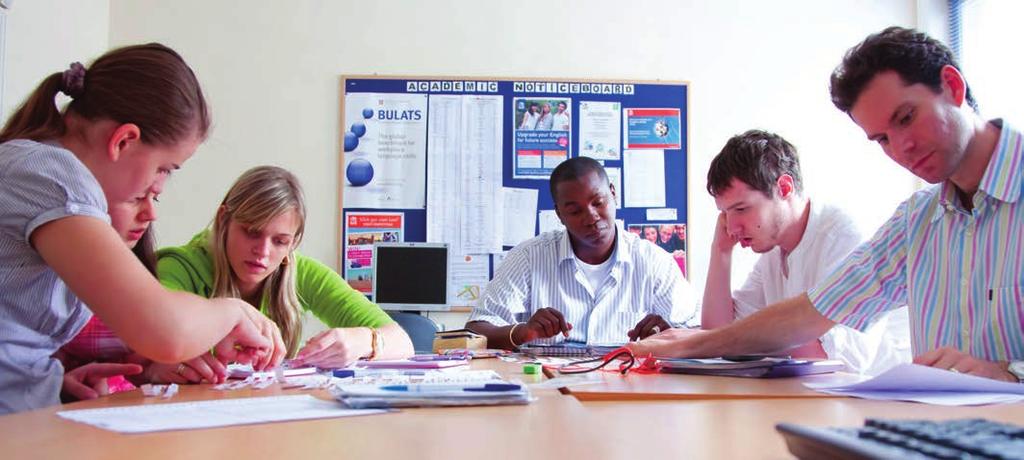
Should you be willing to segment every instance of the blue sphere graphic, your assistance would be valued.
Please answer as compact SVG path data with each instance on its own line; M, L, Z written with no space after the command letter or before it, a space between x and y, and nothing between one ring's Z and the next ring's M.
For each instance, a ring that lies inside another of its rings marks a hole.
M349 163L346 169L346 176L351 185L359 187L367 184L372 180L374 171L371 163L364 159L355 159Z
M353 151L357 148L359 143L357 134L350 132L344 134L344 151L347 152Z
M373 114L373 110L370 108L365 108L362 110L362 114L365 119L369 119L372 118Z
M350 131L358 137L362 137L366 132L366 125L360 122L356 122L351 126Z

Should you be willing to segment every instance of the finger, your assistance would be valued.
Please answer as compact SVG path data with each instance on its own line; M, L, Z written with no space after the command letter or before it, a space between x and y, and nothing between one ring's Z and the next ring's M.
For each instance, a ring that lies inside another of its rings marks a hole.
M96 399L99 395L90 387L76 380L72 377L66 377L64 381L63 390L79 400L83 400Z
M557 310L549 309L550 313L557 322L556 326L558 328L556 332L561 332L567 338L570 329L565 319L563 313Z
M336 342L334 331L329 329L309 339L306 344L297 354L295 359L303 361L308 361L310 357L320 353L327 349Z
M282 363L287 354L288 350L279 331L276 335L276 343L273 351L270 355L270 360L267 367L276 367Z
M200 375L202 379L209 383L216 383L217 377L213 370L210 367L202 358L196 358L185 363L185 365Z
M955 370L959 372L960 370L955 367L958 362L960 357L954 354L950 353L946 353L935 362L932 366L937 368L951 370Z
M96 380L119 375L135 375L140 373L144 370L140 365L128 363L91 363L87 370L87 380Z
M210 369L214 375L215 379L214 383L221 383L225 381L228 373L226 366L217 359L209 354L204 354L196 359L201 359Z
M940 348L940 349L931 350L918 356L913 359L913 363L926 366L930 366L934 367L934 363L938 361L942 356L945 350Z
M265 332L272 343L272 347L258 360L259 369L265 369L269 367L273 367L279 364L287 350L279 329L272 321L267 320Z
M306 363L321 363L326 357L330 356L335 352L331 351L336 347L342 346L343 350L343 344L335 331L330 330L328 334L323 335L310 349L302 358L301 362Z
M541 324L544 338L552 337L558 333L558 324L557 320L548 314L544 314L538 318L539 323Z
M174 373L178 374L184 381L184 383L199 383L203 380L203 376L189 365L185 365L180 372L174 371Z

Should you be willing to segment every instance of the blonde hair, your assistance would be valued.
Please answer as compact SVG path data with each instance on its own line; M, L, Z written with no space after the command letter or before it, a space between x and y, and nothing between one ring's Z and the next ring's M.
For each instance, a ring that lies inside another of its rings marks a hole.
M301 308L296 291L296 273L294 248L298 246L303 234L306 215L303 192L298 180L293 174L282 168L271 166L261 166L250 169L241 175L227 193L213 222L210 248L214 263L214 276L213 297L241 297L227 254L228 227L232 220L259 231L273 219L290 211L296 212L299 222L292 244L292 248L278 269L264 280L260 297L268 299L268 316L279 326L290 357L297 351L302 329L300 317Z

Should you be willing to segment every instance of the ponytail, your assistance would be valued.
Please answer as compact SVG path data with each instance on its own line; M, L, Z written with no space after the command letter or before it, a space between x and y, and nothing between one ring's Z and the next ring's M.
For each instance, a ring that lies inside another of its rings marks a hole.
M88 69L76 62L65 72L52 74L44 80L11 117L0 132L0 142L21 138L42 141L59 138L65 134L66 128L61 112L56 107L55 96L59 91L73 97L66 110L89 121L111 120L120 123L133 123L139 127L142 141L148 144L173 145L190 137L206 138L210 123L209 110L196 76L180 55L164 45L152 43L119 48L108 52L99 58Z
M63 78L63 73L55 73L44 79L9 119L0 132L0 143L15 139L47 140L61 137L65 131L65 127L62 115L55 104L55 98L60 89Z

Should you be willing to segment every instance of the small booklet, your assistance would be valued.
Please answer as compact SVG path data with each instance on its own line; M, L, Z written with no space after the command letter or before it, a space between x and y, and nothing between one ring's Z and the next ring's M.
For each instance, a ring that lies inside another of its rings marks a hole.
M530 393L525 385L499 380L487 381L489 382L397 384L387 384L383 385L365 384L338 385L331 390L336 398L352 409L446 406L466 406L526 404L530 402Z
M759 359L736 361L719 358L701 359L659 359L658 364L662 373L672 373L723 376L759 378L769 378L790 377L834 372L843 370L845 366L841 361L835 360L801 359L767 357Z
M528 344L524 345L519 348L520 352L535 357L597 357L602 356L622 346L619 344L589 344L578 342L564 342L556 344Z

